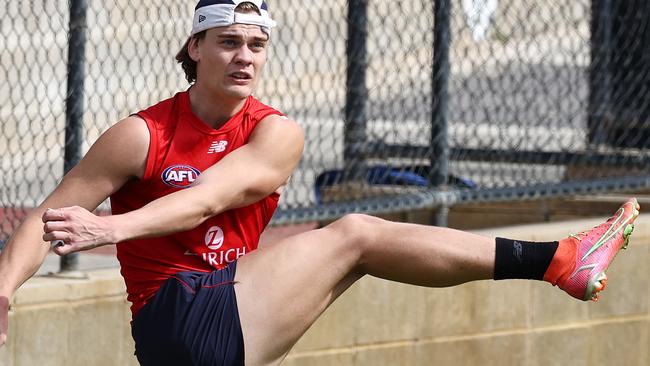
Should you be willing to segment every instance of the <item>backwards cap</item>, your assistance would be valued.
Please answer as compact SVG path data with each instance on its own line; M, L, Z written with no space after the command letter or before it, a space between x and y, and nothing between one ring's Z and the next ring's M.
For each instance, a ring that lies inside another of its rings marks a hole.
M259 25L264 33L270 35L270 29L276 26L276 22L271 19L268 14L268 6L265 0L200 0L195 9L191 36L208 29L216 27L228 26L234 24L246 24ZM235 13L235 7L244 2L250 2L257 6L261 14L241 13Z

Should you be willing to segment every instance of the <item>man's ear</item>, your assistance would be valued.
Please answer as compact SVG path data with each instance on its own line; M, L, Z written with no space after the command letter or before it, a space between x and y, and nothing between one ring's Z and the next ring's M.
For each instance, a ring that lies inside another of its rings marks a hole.
M199 41L200 41L197 37L192 37L189 42L188 45L188 53L190 57L193 61L198 62L200 58Z

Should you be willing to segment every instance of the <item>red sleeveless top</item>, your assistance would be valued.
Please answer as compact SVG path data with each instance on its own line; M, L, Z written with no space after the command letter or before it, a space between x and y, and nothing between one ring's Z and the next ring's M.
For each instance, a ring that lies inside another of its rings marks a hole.
M242 109L218 129L211 128L194 115L190 107L189 93L185 91L136 114L147 123L150 134L150 144L143 180L129 182L110 197L112 212L118 214L137 209L162 196L189 187L203 171L216 163L228 153L247 143L250 135L259 121L272 114L284 115L276 110L261 103L252 96L248 97ZM181 271L210 271L223 268L229 263L257 248L260 235L270 220L277 206L279 195L274 193L248 206L227 211L207 220L194 229L164 237L134 240L117 244L117 257L121 265L121 273L125 281L133 315L151 298L166 279Z

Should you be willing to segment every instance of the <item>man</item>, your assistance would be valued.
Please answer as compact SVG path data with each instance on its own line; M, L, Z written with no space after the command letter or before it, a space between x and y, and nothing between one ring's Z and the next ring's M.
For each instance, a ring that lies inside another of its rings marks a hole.
M582 300L596 300L606 281L605 271L618 250L626 245L639 209L636 199L629 200L605 223L585 233L550 243L533 243L480 236L451 229L395 223L363 215L349 215L324 228L302 233L257 249L258 238L277 206L278 192L298 163L304 142L298 124L252 97L266 59L270 30L274 25L264 0L201 0L196 7L191 37L178 55L191 86L188 90L117 123L99 138L81 162L68 174L54 192L17 229L0 259L0 343L7 338L7 303L18 287L37 270L49 248L48 242L63 241L53 249L58 255L115 243L133 312L132 328L138 360L145 365L279 365L292 346L325 309L354 282L366 274L397 281L430 287L451 286L473 280L519 278L546 280ZM110 195L114 216L98 217L89 212Z

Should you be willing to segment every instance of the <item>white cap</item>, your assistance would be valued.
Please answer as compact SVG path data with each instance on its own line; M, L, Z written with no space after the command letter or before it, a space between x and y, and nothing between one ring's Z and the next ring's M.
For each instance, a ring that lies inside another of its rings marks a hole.
M192 36L202 31L212 28L232 25L233 24L246 24L259 25L266 34L270 35L270 29L276 26L276 22L271 19L268 14L268 6L265 0L200 0L195 9L192 28L190 36ZM248 13L236 13L235 9L240 3L249 2L257 6L260 11L260 15Z

